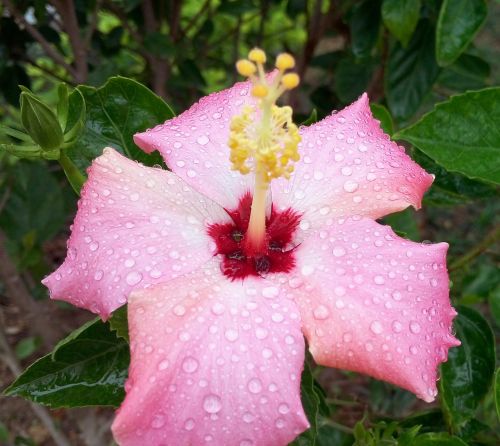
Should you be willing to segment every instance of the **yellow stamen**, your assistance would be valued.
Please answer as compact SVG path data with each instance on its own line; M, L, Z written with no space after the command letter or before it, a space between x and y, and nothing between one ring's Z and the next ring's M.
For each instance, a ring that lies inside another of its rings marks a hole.
M299 84L300 80L299 76L295 73L289 73L284 75L281 81L282 84L287 90L296 88Z
M253 96L258 98L262 98L266 97L269 91L268 87L259 83L252 88L251 93Z
M244 106L240 114L235 116L231 120L229 141L231 168L243 174L254 172L255 182L250 220L245 240L248 249L261 253L264 248L265 238L266 199L269 184L272 179L281 177L289 178L294 168L293 163L299 160L298 145L301 139L297 128L292 119L292 108L288 106L278 107L275 102L283 92L295 88L299 83L299 76L294 73L284 73L295 65L295 61L291 55L285 53L277 56L276 65L279 71L271 82L266 78L263 66L266 60L266 54L261 49L255 48L248 53L248 60L244 59L237 62L237 71L248 78L254 83L250 93L258 100L256 106ZM254 75L258 69L258 77Z
M295 64L295 59L290 54L286 53L282 53L277 56L275 66L281 71L285 71L285 70L294 68Z
M243 60L239 60L236 64L236 68L239 74L243 76L249 77L255 73L257 69L257 68L254 63L248 60L244 59Z
M251 61L261 64L264 64L266 61L266 55L264 51L258 48L254 48L249 52L248 57Z

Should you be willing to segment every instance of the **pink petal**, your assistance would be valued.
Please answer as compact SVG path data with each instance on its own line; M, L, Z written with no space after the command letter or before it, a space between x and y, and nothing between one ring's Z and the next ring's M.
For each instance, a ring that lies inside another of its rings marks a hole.
M215 259L203 268L165 284L133 292L129 304L129 322L132 354L126 398L118 412L112 428L116 440L122 446L167 445L286 445L309 426L300 402L300 382L304 356L304 343L300 328L300 319L294 302L285 297L282 291L263 279L249 279L242 281L228 281L220 271L219 261Z
M115 309L125 303L130 292L134 289L165 281L190 271L205 263L213 255L210 248L212 241L205 231L210 223L227 221L228 217L224 210L189 187L173 173L159 169L146 167L128 159L112 149L104 149L104 154L95 160L88 171L89 178L83 189L68 245L68 255L59 269L42 281L48 287L52 298L66 301L99 314L105 319Z
M447 243L430 245L416 243L397 237L391 228L367 219L353 218L338 221L313 234L298 249L296 255L298 273L288 278L299 305L305 333L313 356L319 364L360 372L397 385L411 391L425 401L432 401L436 395L437 365L447 359L448 348L460 344L451 334L452 320L456 314L449 301L449 283L446 265Z
M240 112L243 105L253 102L253 98L249 94L250 82L242 82L234 85L233 87L205 97L182 114L154 128L134 136L135 143L148 153L158 149L170 169L182 178L195 189L209 197L226 208L235 208L240 197L253 188L253 176L241 174L231 170L230 155L228 144L229 134L229 125L232 117Z
M403 148L390 141L389 137L380 129L379 122L373 119L369 106L368 97L365 93L355 102L341 111L328 117L316 124L301 129L302 141L300 147L301 158L290 181L280 180L272 183L273 193L273 202L282 208L290 207L304 214L304 220L318 227L330 217L360 215L376 218L401 210L411 205L418 208L424 193L433 181L433 177L425 172L405 154Z

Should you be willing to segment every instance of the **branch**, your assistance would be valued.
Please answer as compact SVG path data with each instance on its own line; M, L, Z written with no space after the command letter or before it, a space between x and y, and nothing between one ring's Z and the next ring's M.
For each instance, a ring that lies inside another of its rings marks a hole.
M492 229L481 242L450 264L449 271L454 271L461 268L465 266L472 260L476 257L480 255L485 251L492 245L500 240L500 225L498 225Z
M64 29L68 35L72 50L75 68L73 76L77 83L84 83L87 81L88 75L87 47L80 34L79 25L76 14L76 9L73 0L53 0L54 5L63 19Z
M16 302L23 310L30 324L30 328L34 334L42 339L45 346L51 349L59 338L60 333L50 320L50 316L47 312L43 301L38 302L33 299L29 290L8 254L5 247L6 238L2 231L0 231L0 281L5 285L5 293L12 302Z
M28 22L23 15L13 4L10 0L3 0L9 11L13 17L20 26L25 28L28 33L39 43L48 57L61 66L72 76L75 78L76 72L72 66L66 62L64 58L42 35L35 27Z
M5 322L2 310L0 307L0 357L10 370L15 377L20 376L22 368L18 361L7 340L3 327L5 327ZM31 407L33 411L43 424L52 437L56 446L71 446L70 442L64 434L56 428L55 424L49 412L43 407L37 404L30 402Z

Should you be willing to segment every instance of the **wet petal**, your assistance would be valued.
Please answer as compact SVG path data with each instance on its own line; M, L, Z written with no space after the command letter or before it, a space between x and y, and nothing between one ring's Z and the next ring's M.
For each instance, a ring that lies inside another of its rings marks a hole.
M284 297L283 292L263 279L250 279L230 282L221 274L219 260L215 259L202 269L164 284L132 293L129 304L129 318L132 356L126 398L119 411L112 427L115 438L121 446L209 444L220 445L285 445L309 426L300 402L300 380L304 357L304 343L300 328L300 319L294 302Z
M134 135L134 142L147 152L160 151L170 169L182 178L195 189L209 197L226 208L232 208L237 205L238 198L253 187L253 175L242 175L238 172L232 171L229 159L230 154L228 145L230 120L239 113L243 105L254 101L249 92L249 82L236 83L232 88L215 93L203 98L189 109L177 117L147 131Z
M409 390L426 401L432 401L436 395L437 365L446 360L448 349L460 343L451 335L452 320L456 313L449 302L449 283L446 266L447 243L429 245L416 243L400 238L388 227L367 219L355 219L340 220L317 232L305 241L297 251L297 274L287 278L290 287L294 289L311 352L319 364L360 372L392 383Z
M294 210L304 213L304 220L318 227L329 218L341 216L360 215L376 218L401 210L411 205L418 208L424 193L433 181L433 177L424 171L405 154L403 148L390 141L389 137L380 129L379 122L373 119L369 106L368 98L365 93L355 103L315 124L301 129L302 140L299 150L301 158L290 181L281 179L272 183L273 202L283 209L292 206Z
M89 178L84 186L69 241L67 257L59 269L42 281L48 287L52 298L67 301L79 307L86 308L107 318L110 312L124 304L131 290L167 280L191 271L212 257L211 239L206 233L207 225L214 222L225 222L228 217L223 209L189 187L177 176L161 169L149 168L128 159L112 149L107 148L88 170Z

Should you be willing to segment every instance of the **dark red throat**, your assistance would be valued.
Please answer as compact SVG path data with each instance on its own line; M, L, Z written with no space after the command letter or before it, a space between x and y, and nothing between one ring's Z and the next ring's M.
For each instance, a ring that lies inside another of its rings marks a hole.
M243 279L248 276L261 276L269 273L288 272L295 266L294 249L291 245L294 234L300 221L300 215L290 208L283 211L278 211L273 207L270 215L266 220L266 240L265 245L261 252L250 251L246 246L245 239L250 217L252 198L251 194L247 193L239 201L238 208L226 211L232 219L232 223L214 224L209 227L208 233L215 241L217 248L216 253L222 255L222 272L231 279Z

